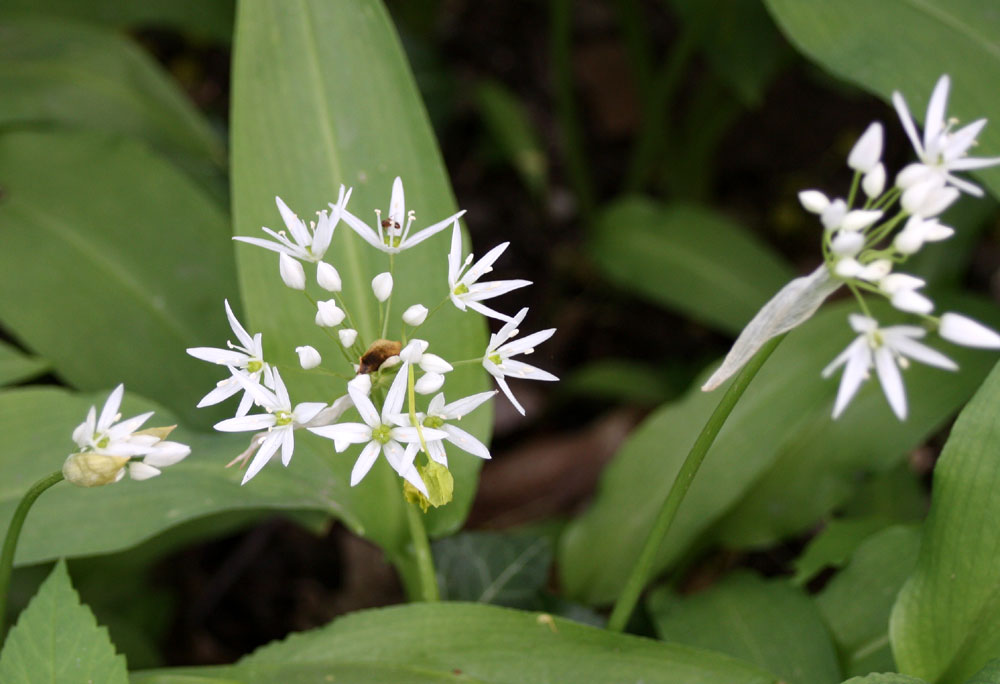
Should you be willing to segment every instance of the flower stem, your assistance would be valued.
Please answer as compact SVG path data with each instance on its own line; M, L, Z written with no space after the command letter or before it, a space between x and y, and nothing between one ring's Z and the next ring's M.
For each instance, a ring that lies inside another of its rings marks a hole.
M8 591L17 543L26 517L35 500L46 490L64 479L62 472L58 471L48 475L32 485L24 495L18 505L10 522L0 553L0 645L4 634Z
M723 396L715 410L709 418L681 466L647 537L638 559L614 607L608 623L608 630L622 632L652 572L657 553L697 472L713 442L747 387L767 359L787 333L769 340L742 370Z
M418 508L416 504L406 503L407 516L411 538L414 549L414 555L417 562L421 600L428 602L435 602L440 600L437 583L435 568L428 538L423 522L423 514Z

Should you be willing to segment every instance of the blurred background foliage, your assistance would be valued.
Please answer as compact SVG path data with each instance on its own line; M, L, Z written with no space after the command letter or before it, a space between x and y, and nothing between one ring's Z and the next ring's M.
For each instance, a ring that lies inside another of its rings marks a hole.
M944 18L903 2L753 0L647 0L478 3L461 0L406 0L387 4L476 251L510 240L496 278L529 278L536 286L508 295L506 310L531 305L534 322L560 331L535 358L563 382L516 388L529 410L525 420L497 401L493 453L473 501L475 471L466 472L468 500L434 528L442 536L464 524L473 530L434 543L443 597L551 612L599 625L690 442L717 400L694 389L746 321L786 280L818 263L818 227L797 204L797 190L847 188L846 153L872 118L886 123L888 168L900 169L912 152L885 98L899 88L918 112L941 72L953 75L952 112L961 117L1000 115L1000 18L971 0L950 5ZM43 449L61 458L77 416L121 379L137 394L129 411L154 403L181 422L198 450L163 479L156 498L123 487L84 536L58 525L59 516L86 519L85 502L69 494L38 514L53 534L26 536L16 580L20 606L34 593L56 555L68 554L74 584L133 668L230 662L252 648L356 609L402 601L404 592L387 556L406 574L395 533L365 527L367 513L311 486L332 479L321 458L297 454L293 467L238 490L221 466L240 450L239 440L203 432L223 414L192 409L217 376L182 350L227 339L220 301L255 297L251 262L237 264L229 236L258 229L231 221L242 205L229 180L253 169L253 154L229 168L234 2L8 0L0 10L0 381L0 425L8 436L0 521L10 514L20 489L51 468L33 459ZM915 567L934 465L954 417L988 374L994 358L985 352L947 350L963 367L956 375L915 367L907 375L912 417L900 426L875 387L867 386L840 422L829 421L835 382L821 382L818 370L847 343L846 306L835 303L788 339L756 381L714 447L658 560L662 576L631 631L731 654L793 682L815 684L895 668L888 633L894 597ZM945 218L961 237L926 250L911 270L932 280L932 296L1000 326L996 203L961 201ZM945 665L921 662L901 628L897 649L931 680ZM383 94L384 106L419 110L404 67L399 99ZM984 156L1000 150L1000 126L995 121L980 138ZM927 557L911 599L934 582ZM795 652L772 648L781 634L804 644ZM996 170L979 178L995 195L1000 179ZM32 428L39 420L54 427L40 439ZM352 53L331 38L329 54Z

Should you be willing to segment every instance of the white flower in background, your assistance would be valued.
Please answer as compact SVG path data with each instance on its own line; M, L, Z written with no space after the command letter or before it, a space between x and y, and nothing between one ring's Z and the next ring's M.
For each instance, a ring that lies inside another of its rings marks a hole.
M348 392L364 423L341 423L325 426L308 428L311 432L334 441L335 449L340 452L349 444L365 444L352 470L350 483L352 487L358 484L370 470L379 454L383 453L393 469L427 497L427 489L411 458L407 461L406 452L401 443L420 442L420 435L414 426L395 424L392 419L400 415L406 389L407 373L399 372L390 387L380 414L366 393L353 380L348 383ZM440 430L423 428L423 440L437 440L445 438L447 433Z
M936 242L950 238L955 232L953 228L939 223L938 219L924 219L918 216L910 216L903 228L894 238L893 245L901 254L908 255L916 253L927 242Z
M917 277L902 273L893 273L886 276L879 281L879 289L889 297L892 304L895 308L906 312L925 315L933 311L933 301L916 291L925 286L926 282Z
M423 323L426 319L428 314L428 309L424 306L420 304L414 304L406 309L402 315L402 319L408 326L417 327Z
M957 365L941 353L916 341L927 333L922 327L900 325L880 328L876 320L866 316L851 314L849 320L851 327L860 335L822 371L823 378L830 377L840 366L844 368L833 412L833 419L838 418L870 374L870 370L874 367L889 405L900 420L905 420L907 413L907 405L905 391L900 369L908 367L908 359L947 370L957 370Z
M391 273L387 272L383 272L375 276L372 281L371 285L375 298L380 302L385 302L391 295L393 287L393 279Z
M319 366L322 360L318 351L313 347L309 345L296 347L295 350L299 357L300 365L304 370L309 370Z
M524 416L524 409L511 392L505 378L509 376L523 379L549 381L559 380L553 374L512 358L516 355L533 353L535 346L549 339L555 333L555 328L540 331L529 335L521 339L511 341L519 332L517 328L526 316L529 308L523 308L496 333L492 334L481 364L495 379L500 388L518 411Z
M460 419L491 398L498 392L494 390L469 396L446 405L444 393L437 394L430 402L426 413L416 413L417 419L423 427L444 431L447 436L437 440L426 440L429 457L440 465L449 466L443 441L448 441L470 454L486 460L491 458L488 448L474 436L458 427L447 422ZM412 461L420 447L418 443L411 443L407 448L407 458ZM409 425L409 416L404 414L396 417L397 422Z
M898 91L893 93L892 100L904 128L921 162L907 177L908 182L914 183L927 178L935 178L971 195L982 196L983 192L978 186L955 176L953 172L986 168L1000 163L1000 157L990 158L977 158L965 156L976 141L976 137L986 124L986 119L979 119L953 132L955 120L945 120L950 80L945 74L938 81L930 98L924 124L923 139L919 136L916 126L904 99Z
M941 315L938 333L944 339L959 345L976 348L1000 349L1000 334L976 321L963 315L950 312Z
M325 254L330 244L334 230L344 210L352 192L341 185L337 204L330 204L331 213L319 212L316 221L307 226L278 196L274 199L291 239L284 231L276 232L265 226L261 229L275 239L273 241L254 237L236 236L232 239L258 246L297 259L309 262L319 262Z
M159 468L175 464L190 454L190 449L187 445L163 439L173 428L158 428L136 432L154 413L150 411L123 421L119 412L124 390L124 385L118 385L108 397L98 417L95 405L91 406L85 420L73 430L72 439L80 450L67 458L63 466L64 478L78 486L99 486L123 479L127 469L132 479L141 480L160 474Z
M240 344L227 341L228 349L201 347L190 348L186 350L189 355L204 361L235 368L245 372L255 382L263 381L264 386L273 387L272 368L263 360L262 339L261 332L251 337L235 316L226 299L224 303L227 317L232 330ZM240 392L244 388L234 377L230 376L217 384L216 388L203 397L196 406L199 408L217 404ZM253 404L253 396L245 391L235 415L239 417L247 414Z
M906 213L926 218L931 218L941 213L959 198L960 194L957 189L945 185L940 178L932 177L905 188L900 199L900 205Z
M848 158L848 166L854 170L863 173L867 173L876 167L880 162L883 143L883 129L880 123L872 122L853 147Z
M388 217L383 220L380 210L376 210L376 226L374 230L359 218L344 209L341 215L342 219L364 240L381 251L391 254L395 254L418 244L444 229L448 224L462 216L466 212L463 210L410 236L410 231L415 218L414 212L406 212L402 179L396 176L393 185Z
M453 225L451 247L448 258L448 273L449 297L456 307L463 311L468 307L485 316L509 322L511 317L485 306L480 302L531 284L531 281L521 279L497 281L482 283L476 282L483 276L491 271L494 263L508 247L509 242L505 242L493 248L478 261L470 266L473 258L472 253L462 262L462 239L460 227L456 219Z
M294 428L306 424L328 405L322 402L303 402L292 408L289 395L277 369L273 370L273 391L265 387L238 370L231 369L234 377L267 413L242 416L221 421L213 427L223 432L268 431L266 436L261 442L240 484L245 484L259 472L280 448L282 464L288 466L294 451Z

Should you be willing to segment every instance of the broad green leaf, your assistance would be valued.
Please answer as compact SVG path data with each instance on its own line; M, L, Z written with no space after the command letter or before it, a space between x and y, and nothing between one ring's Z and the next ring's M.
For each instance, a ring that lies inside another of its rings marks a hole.
M832 520L811 540L802 553L794 562L795 573L791 581L797 585L802 585L822 570L829 567L839 567L846 563L856 549L863 541L890 524L889 520L880 516L867 516L869 517L836 519Z
M213 413L196 415L195 404L225 373L186 355L185 348L202 345L221 346L232 336L223 314L222 299L236 295L234 267L225 215L190 181L139 142L81 133L11 133L0 137L0 229L4 235L0 259L0 321L26 347L51 361L56 374L82 390L105 389L124 381L129 389L150 396L200 425L210 423Z
M667 205L636 197L615 202L599 216L590 235L587 250L604 274L613 282L649 300L678 311L727 332L737 332L792 275L790 269L775 253L745 230L720 214L694 205Z
M336 200L340 183L355 188L348 208L365 220L374 222L376 207L386 215L393 178L401 175L406 193L406 209L417 211L415 230L447 217L456 210L449 183L425 113L387 13L376 0L345 4L306 0L250 0L239 5L235 48L232 127L234 232L262 237L261 226L281 227L274 199L277 194L302 216L309 216ZM278 259L274 253L243 243L236 248L240 282L251 328L263 333L266 354L281 364L296 367L295 346L312 343L339 372L354 373L340 357L339 347L313 323L315 308L300 294L283 286L278 276ZM337 458L334 469L335 495L353 529L376 542L399 560L408 536L403 508L402 482L382 459L358 487L347 486L356 448ZM343 297L362 339L369 343L377 337L377 312L370 285L374 275L390 268L386 255L373 249L342 223L336 230L326 259L338 268L343 282ZM400 313L416 301L433 308L447 295L446 259L451 231L446 231L395 257L395 289L388 338L400 339ZM419 336L430 341L430 351L452 360L481 357L486 345L484 321L476 313L459 311L449 303L419 329ZM430 532L436 536L459 528L476 490L479 458L455 451L448 462L455 476L455 501L426 515ZM332 400L345 392L343 380L303 373L285 376L293 401ZM487 389L482 367L473 363L449 373L446 390L449 400ZM462 427L482 438L489 433L490 407L485 406L463 420ZM333 454L329 440L304 441L302 449L318 449L328 460ZM308 269L309 291L326 300L330 295L316 288L312 266ZM525 326L545 327L530 319Z
M921 480L922 475L910 466L907 461L888 471L875 474L856 485L852 497L842 505L841 512L846 516L882 516L899 523L912 523L922 521L925 516L929 505L929 492L925 489Z
M947 346L946 352L963 367L955 374L913 364L905 379L910 407L908 420L900 423L889 410L877 382L868 382L837 422L830 418L838 378L822 380L820 370L855 338L845 320L853 305L846 302L832 305L789 334L756 377L716 440L693 484L657 557L656 569L668 568L693 542L704 541L704 531L737 504L787 451L792 462L829 459L839 464L862 453L873 468L880 462L894 463L899 454L918 444L923 432L943 423L973 391L985 369L996 359L993 353ZM603 474L593 506L567 528L559 550L559 569L569 596L595 604L615 599L639 552L640 546L689 448L719 400L722 391L706 394L695 390L679 401L654 412L632 435ZM775 509L755 519L743 538L750 538L775 520L799 511L785 509L789 502L808 507L814 502L799 500L823 496L823 492L809 490L784 494L775 501ZM876 307L873 313L886 323L893 321L888 307Z
M81 603L71 583L64 563L59 562L9 633L0 658L0 680L7 684L36 684L43 681L53 684L78 684L82 682L98 682L110 684L123 684L128 681L125 660L116 653L105 628L98 626L92 612Z
M1000 659L994 659L987 663L985 667L964 684L996 684L1000 683Z
M995 86L1000 80L1000 16L993 3L979 0L951 0L947 3L918 0L766 0L767 5L782 31L797 48L831 72L888 100L894 90L903 92L912 113L922 121L931 91L941 74L951 75L952 85L947 114L966 122L983 117L994 117L1000 109L1000 93ZM994 122L980 134L975 156L995 156L1000 154L1000 127ZM995 167L977 175L996 195L1000 195L1000 170ZM899 126L891 120L889 127Z
M888 637L889 615L899 590L915 565L920 543L919 528L906 526L892 526L870 537L858 547L847 566L835 575L815 599L817 605L836 643L846 675L860 675L875 671L888 671L895 668Z
M678 596L666 588L652 593L647 602L659 636L662 640L724 653L753 663L777 675L786 684L835 684L840 681L840 671L833 645L816 607L802 591L783 581L765 581L750 573L735 573L708 589L689 596Z
M647 684L776 684L775 678L751 665L725 656L589 627L543 613L532 613L478 604L438 603L401 606L354 613L321 628L264 647L236 664L225 668L164 670L134 677L133 682L159 682L151 676L165 674L229 677L236 680L264 681L255 673L274 673L278 667L359 665L365 663L383 667L395 665L441 673L456 674L492 684L521 684L525 682L572 682L576 684L641 681Z
M956 347L938 340L934 345L959 364L959 372L940 379L934 372L907 373L907 395L913 404L910 417L904 422L893 419L883 421L872 412L885 403L880 391L863 394L854 400L848 414L871 413L870 419L854 425L853 434L839 428L847 416L834 423L825 415L817 415L815 424L804 428L799 436L785 447L769 469L720 522L716 534L721 543L738 547L765 546L792 535L804 532L850 498L859 482L859 475L868 472L884 472L904 462L906 455L944 427L949 419L973 393L995 360L992 353ZM935 297L941 310L961 311L995 327L1000 327L1000 316L995 305L981 298L947 296ZM838 432L840 439L828 439L828 430Z
M547 180L547 161L544 148L524 107L514 94L499 82L488 80L479 84L476 90L476 97L484 125L506 159L517 172L528 189L537 196L545 191Z
M178 29L197 38L205 38L226 43L231 39L234 9L234 0L136 0L47 0L5 0L5 9L63 19L76 19L120 29L163 28Z
M25 354L10 344L0 341L0 385L8 385L31 379L49 370L50 364L43 359Z
M892 672L874 673L863 676L853 677L842 684L930 684L922 679Z
M370 663L349 663L325 664L287 664L275 663L240 669L238 675L230 675L234 668L206 668L197 671L199 675L181 675L171 674L167 671L134 674L130 680L133 684L272 684L276 682L283 684L314 684L318 682L342 682L356 684L490 684L484 680L471 678L463 673L405 665Z
M537 607L540 593L547 581L552 558L552 544L550 539L530 534L508 534L484 532L468 532L434 542L433 550L442 600L468 601L523 608Z
M916 569L901 591L892 614L890 629L893 650L900 670L942 684L961 684L1000 652L1000 564L997 553L1000 548L1000 502L995 493L1000 480L1000 424L997 420L997 407L1000 403L1000 368L998 364L958 418L935 468L931 510L924 527L924 536Z
M14 15L4 17L0 26L0 91L5 95L0 101L0 126L23 124L56 124L136 137L147 142L168 156L207 160L219 166L225 166L226 153L221 140L176 84L149 55L120 34L109 30L59 19Z
M333 451L323 456L297 448L290 466L283 468L275 462L244 487L240 487L241 472L222 467L248 446L248 436L198 433L179 426L170 438L191 445L192 455L152 480L139 482L128 480L98 488L79 488L64 482L43 493L30 512L18 547L17 563L24 565L61 557L94 555L127 548L181 523L219 512L268 509L296 511L320 511L352 520L336 497L338 484L331 474L328 463ZM75 446L70 438L74 428L84 420L90 405L102 406L108 392L82 396L52 388L29 388L0 391L0 428L6 439L0 458L0 529L5 529L20 498L31 484L61 467ZM159 406L126 390L122 416L129 417L148 410L157 411L148 424L152 426L175 424L176 418Z

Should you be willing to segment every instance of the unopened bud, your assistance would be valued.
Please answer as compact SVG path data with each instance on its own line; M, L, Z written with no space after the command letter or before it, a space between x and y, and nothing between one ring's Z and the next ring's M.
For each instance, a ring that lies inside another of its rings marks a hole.
M379 302L385 302L391 295L393 287L393 283L392 274L385 272L374 277L371 284L374 295Z
M314 347L307 345L303 346L297 347L295 350L299 357L299 361L302 368L308 370L319 366L321 362L321 357L319 353Z
M320 301L317 302L317 312L315 318L316 324L322 327L333 327L339 325L344 319L347 314L337 306L336 301L332 300Z
M438 391L443 386L445 379L444 375L432 372L427 372L415 382L414 389L416 393L423 395L431 394Z
M353 345L358 335L357 330L348 328L338 331L338 335L341 343L344 347L349 347Z
M403 313L402 318L406 324L415 327L421 325L425 320L428 314L428 309L424 306L420 304L416 304L411 306Z
M879 163L882 151L883 137L883 130L881 124L873 121L862 135L851 150L848 159L848 166L854 170L866 173Z
M342 288L342 281L336 268L326 262L320 261L317 265L317 283L324 289L331 292L340 292Z
M304 290L306 285L306 281L304 269L301 263L285 253L281 253L279 259L279 270L281 278L288 287L298 290Z
M126 456L117 456L94 452L84 452L70 455L65 462L62 469L65 479L75 485L83 487L92 487L105 485L119 480L124 474L124 469L130 458Z

